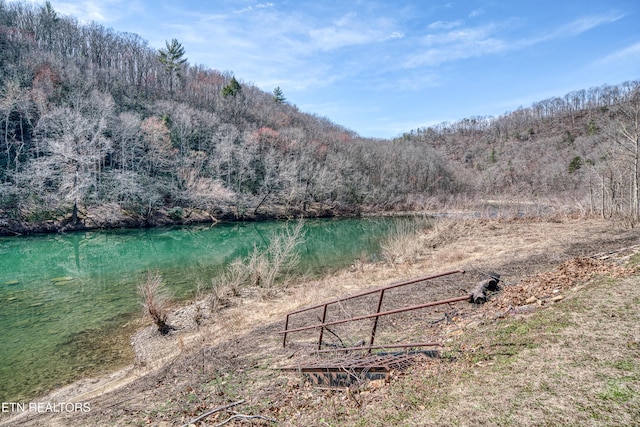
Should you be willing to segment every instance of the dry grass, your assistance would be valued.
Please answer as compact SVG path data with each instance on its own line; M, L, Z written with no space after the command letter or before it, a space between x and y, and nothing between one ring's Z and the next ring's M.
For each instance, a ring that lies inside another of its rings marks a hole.
M588 425L639 425L640 415L640 339L637 326L640 321L638 276L616 281L602 278L590 284L572 299L525 318L510 319L503 322L490 322L457 342L456 350L449 355L460 359L450 364L421 372L411 378L404 378L393 386L396 394L412 404L404 425L503 425L518 426L544 425L565 426ZM378 413L383 419L398 414L388 408ZM419 387L424 393L415 393Z
M416 426L577 426L638 425L640 421L640 313L640 278L633 276L614 280L606 276L599 276L587 284L581 284L563 301L529 315L515 316L502 320L488 317L480 325L452 338L442 360L427 361L391 381L390 385L381 389L360 391L353 400L344 393L324 395L302 388L297 394L299 407L304 411L295 413L295 420L283 423L289 425L381 426L395 425Z
M410 277L468 266L498 271L508 283L543 283L525 280L584 254L638 243L637 234L596 220L540 221L496 219L441 223L420 238L423 253L414 262L362 264L320 279L292 284L267 301L258 294L246 296L211 316L212 321L200 327L197 334L179 341L175 334L168 335L163 345L180 347L182 354L162 369L141 376L125 388L93 399L91 414L52 415L27 421L25 425L123 425L179 425L211 408L241 398L249 402L237 411L276 418L282 426L497 425L639 425L640 343L638 309L640 290L637 277L613 278L606 270L595 276L576 274L580 281L569 283L562 291L565 298L557 304L547 304L529 314L509 315L506 319L498 318L490 305L474 311L477 318L459 316L441 330L449 336L443 359L423 361L406 373L394 376L389 384L348 393L319 391L305 384L298 375L283 373L273 368L289 361L295 349L282 350L279 331L286 312ZM400 332L415 331L417 338L425 335L424 320L418 316ZM207 418L207 426L223 419ZM123 403L123 395L136 397ZM571 275L575 271L557 269Z
M269 296L276 284L286 284L292 270L299 264L300 256L296 251L297 247L304 242L305 234L304 229L304 219L299 219L294 226L287 225L283 230L271 236L266 247L255 246L249 256L234 260L229 266L225 273L214 279L212 283L211 306L215 309L228 305L230 297L237 297L240 292L240 288L245 287L261 288L265 290L265 295Z
M421 238L424 234L424 231L432 226L432 221L425 218L416 218L414 219L408 219L395 223L395 227L381 245L383 257L389 262L401 264L407 262L413 261L423 255L425 251L425 247Z

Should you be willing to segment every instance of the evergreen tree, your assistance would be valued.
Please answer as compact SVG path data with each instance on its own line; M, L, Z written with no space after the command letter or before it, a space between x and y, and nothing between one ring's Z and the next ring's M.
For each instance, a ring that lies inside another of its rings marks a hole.
M180 68L187 60L187 58L183 58L185 50L181 43L179 43L177 39L173 39L170 43L166 41L166 48L159 49L158 54L158 58L165 68L168 76L170 89L170 93L173 94L173 82L175 78L180 76Z
M43 37L48 47L52 45L54 27L58 24L59 20L57 14L49 1L48 1L40 8L39 15L42 30L44 31Z
M273 94L274 101L279 104L281 104L285 103L286 99L283 92L279 86L274 89Z
M224 87L222 91L223 96L226 98L230 96L231 96L235 97L241 90L241 86L239 82L234 78L236 77L232 77L230 83L225 86Z

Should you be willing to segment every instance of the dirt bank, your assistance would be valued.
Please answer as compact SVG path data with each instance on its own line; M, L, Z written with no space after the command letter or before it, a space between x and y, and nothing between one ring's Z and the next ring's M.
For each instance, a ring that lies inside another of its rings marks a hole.
M115 203L96 206L84 207L78 210L76 218L69 212L46 212L19 218L3 217L0 211L0 236L14 236L36 234L126 228L130 229L179 225L191 225L221 222L278 220L302 217L309 218L348 217L359 215L360 211L346 207L336 206L329 207L318 203L310 203L305 211L278 206L265 206L260 212L240 210L237 208L211 211L193 208L183 208L179 206L158 208L142 212L127 210Z

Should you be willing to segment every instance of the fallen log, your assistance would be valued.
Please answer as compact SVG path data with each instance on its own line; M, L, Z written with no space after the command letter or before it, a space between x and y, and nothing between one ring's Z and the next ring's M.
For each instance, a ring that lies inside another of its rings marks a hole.
M492 272L493 273L489 273L490 278L479 282L476 286L471 292L470 298L470 302L477 304L481 304L485 303L488 299L487 292L489 291L494 292L499 290L499 281L500 275Z

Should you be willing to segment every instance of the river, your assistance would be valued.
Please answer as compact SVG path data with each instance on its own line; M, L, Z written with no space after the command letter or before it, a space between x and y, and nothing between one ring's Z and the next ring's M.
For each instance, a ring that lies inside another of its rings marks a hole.
M271 221L248 223L221 223L211 227L206 226L84 232L18 237L0 237L0 401L13 402L28 399L87 375L97 373L130 362L130 353L121 350L129 343L112 344L109 340L123 339L122 329L141 311L136 287L144 281L149 271L158 272L178 300L193 298L198 285L206 289L214 276L233 260L247 255L255 245L262 247L287 223ZM398 226L399 218L364 218L308 220L305 224L305 242L298 247L301 260L298 273L312 275L345 267L359 257L370 260L379 256L381 240Z

